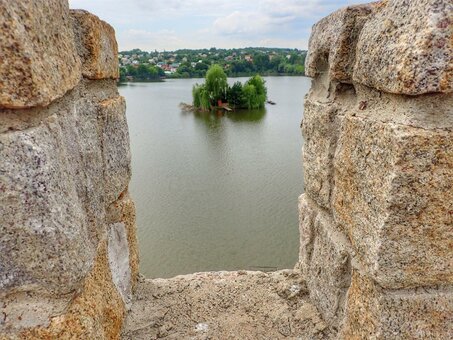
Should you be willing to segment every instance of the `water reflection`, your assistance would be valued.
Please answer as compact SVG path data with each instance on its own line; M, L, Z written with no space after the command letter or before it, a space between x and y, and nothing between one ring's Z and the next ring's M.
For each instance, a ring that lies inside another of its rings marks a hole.
M247 110L240 110L231 112L227 112L223 110L219 110L207 112L201 112L197 111L192 113L196 118L202 121L210 128L217 128L220 126L222 118L226 118L234 122L253 122L253 123L262 121L266 114L266 110L264 107L263 109ZM181 111L185 114L188 112Z
M230 112L227 114L228 118L232 120L232 121L243 122L258 122L262 120L265 116L266 114L266 110L264 107L263 109L249 110L241 110L234 112Z

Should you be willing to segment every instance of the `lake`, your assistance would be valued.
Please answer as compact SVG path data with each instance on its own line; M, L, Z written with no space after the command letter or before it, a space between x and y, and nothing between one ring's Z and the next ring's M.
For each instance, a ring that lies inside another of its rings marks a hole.
M119 87L119 91L126 99L132 151L132 177L130 192L136 204L138 235L140 250L140 271L148 277L170 277L180 274L215 270L260 269L264 270L292 268L297 261L299 242L297 200L303 189L301 154L302 139L300 129L303 112L303 99L311 84L310 79L303 77L265 77L269 98L277 105L267 105L265 110L239 112L224 114L219 113L201 114L182 112L179 106L180 102L191 103L192 84L203 82L203 79L168 80L161 83L130 83ZM244 82L247 78L229 79Z

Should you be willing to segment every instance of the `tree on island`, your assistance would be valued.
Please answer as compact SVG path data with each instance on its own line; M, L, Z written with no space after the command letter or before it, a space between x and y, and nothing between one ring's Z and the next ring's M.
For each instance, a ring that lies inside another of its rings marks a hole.
M193 105L196 110L208 111L220 106L227 104L230 108L237 109L256 109L263 108L267 97L267 91L264 80L258 75L252 76L243 86L240 82L236 82L231 88L227 82L227 77L222 67L214 63L207 71L204 84L195 84L192 91L193 97Z

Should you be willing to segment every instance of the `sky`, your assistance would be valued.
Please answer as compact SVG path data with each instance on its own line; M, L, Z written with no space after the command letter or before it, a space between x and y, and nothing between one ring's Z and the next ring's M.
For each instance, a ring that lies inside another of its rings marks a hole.
M281 47L307 49L311 26L321 18L338 9L351 4L364 3L365 0L212 0L69 0L70 7L74 9L85 9L111 24L115 29L120 51L139 48L145 51L170 51L186 48L191 49L204 48Z

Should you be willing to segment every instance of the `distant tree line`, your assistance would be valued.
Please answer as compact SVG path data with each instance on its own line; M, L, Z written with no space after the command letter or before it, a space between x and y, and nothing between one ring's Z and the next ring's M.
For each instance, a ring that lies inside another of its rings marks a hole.
M272 48L216 49L216 48L196 50L179 50L172 52L145 52L138 49L120 52L122 56L134 56L134 65L121 65L120 70L121 80L125 81L128 77L138 81L155 80L163 78L203 78L211 65L216 64L220 66L228 77L250 76L256 74L264 76L271 75L304 75L304 67L306 51L294 49ZM168 65L177 63L177 72L165 73L161 64Z
M124 82L128 80L128 77L132 77L133 81L157 81L161 79L161 78L165 76L165 72L161 68L150 65L140 64L136 66L134 65L128 65L124 67L120 67L120 81Z

